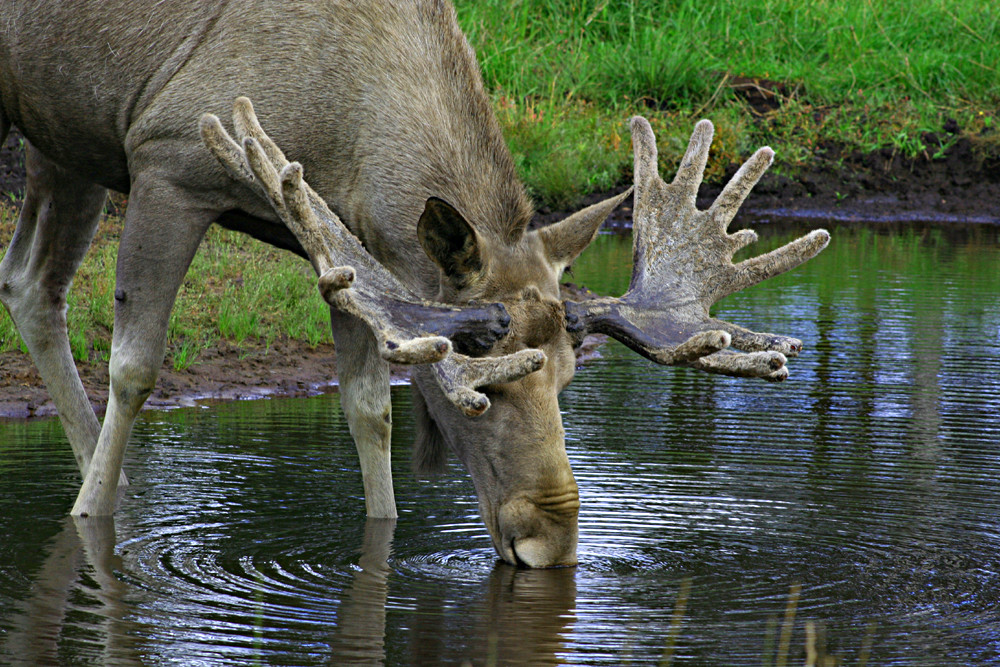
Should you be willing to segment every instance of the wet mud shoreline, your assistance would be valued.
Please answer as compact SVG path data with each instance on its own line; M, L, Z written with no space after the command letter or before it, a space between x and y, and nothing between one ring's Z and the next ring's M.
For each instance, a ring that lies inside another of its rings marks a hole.
M835 146L820 148L811 164L792 176L769 170L749 195L733 226L774 222L809 220L872 224L977 224L1000 225L1000 157L986 156L964 137L944 149L936 137L927 136L928 150L912 160L888 148L871 153L845 153ZM708 207L738 167L732 166L720 184L703 184L699 194L699 206ZM627 202L610 218L609 227L626 230L631 224L631 202ZM562 218L563 212L542 209L535 224L546 224ZM584 204L594 203L606 197L606 192L587 197ZM942 156L933 158L939 148Z

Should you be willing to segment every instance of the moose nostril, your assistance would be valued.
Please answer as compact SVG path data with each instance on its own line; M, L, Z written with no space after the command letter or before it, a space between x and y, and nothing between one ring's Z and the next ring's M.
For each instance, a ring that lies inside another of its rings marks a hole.
M505 329L508 328L511 322L511 318L505 307L501 304L497 304L500 311L500 313L497 319L498 324Z

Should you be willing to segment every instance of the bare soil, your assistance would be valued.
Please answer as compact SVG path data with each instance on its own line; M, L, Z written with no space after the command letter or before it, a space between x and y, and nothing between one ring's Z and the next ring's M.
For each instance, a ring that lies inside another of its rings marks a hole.
M836 145L821 146L810 166L791 176L769 172L751 194L735 225L800 220L893 224L941 223L1000 225L1000 158L981 156L969 139L959 139L936 159L931 158L948 137L924 136L927 152L911 160L889 149L867 154L846 152ZM194 365L183 371L174 370L168 357L147 408L160 409L192 405L198 402L315 394L336 390L335 350L326 344L314 348L301 341L281 340L266 349L222 343L202 353ZM54 415L54 408L29 357L18 352L0 353L0 418L22 419ZM0 153L0 195L17 200L23 195L25 176L19 135L11 135ZM106 363L80 365L81 377L97 412L103 412L107 399L108 372ZM612 230L631 227L631 202L624 204L607 223ZM543 225L563 217L566 213L542 208L533 224ZM705 185L700 194L700 205L708 206L721 189L721 185ZM584 357L593 354L601 339L593 336L585 347ZM406 380L405 369L395 369L394 378L401 382ZM589 196L589 203L608 196L609 192Z
M196 363L184 370L175 370L169 360L163 366L154 391L145 404L145 408L158 409L191 406L201 402L224 401L277 396L307 396L331 391L336 389L335 354L332 345L320 345L314 348L300 341L280 341L268 349L235 346L224 341L200 354ZM55 409L29 356L18 352L0 353L0 418L26 418L55 415ZM78 364L81 378L96 411L103 414L108 398L108 368L106 363ZM406 376L397 376L402 382Z

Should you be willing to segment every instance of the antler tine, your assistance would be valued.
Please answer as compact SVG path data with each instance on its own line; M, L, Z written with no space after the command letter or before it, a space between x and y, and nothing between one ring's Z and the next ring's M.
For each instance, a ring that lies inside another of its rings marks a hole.
M424 301L412 293L371 256L304 179L302 165L290 161L261 128L249 99L239 97L234 104L233 124L241 143L231 138L215 115L205 114L199 122L204 143L233 178L252 187L261 193L303 246L319 276L318 287L325 300L335 308L364 320L379 342L380 355L389 362L403 364L435 364L438 379L449 398L468 415L480 414L490 406L485 396L475 391L476 386L507 382L539 369L544 362L544 354L536 350L525 350L513 355L477 359L454 353L449 337L460 338L471 353L486 353L495 342L507 334L510 318L502 304L485 304L456 307Z
M469 417L479 416L490 407L490 401L486 395L477 391L476 388L489 385L500 384L516 380L542 368L547 359L543 351L536 349L525 349L509 355L494 357L471 358L460 354L454 353L444 360L434 365L435 377L439 385L450 401Z
M260 144L266 155L268 161L278 170L284 168L289 162L282 151L264 131L260 124L250 99L240 96L234 101L233 116L233 123L238 139L244 142L246 138L253 138Z
M820 229L812 232L768 253L742 261L734 267L733 280L726 290L718 290L718 299L759 283L767 279L795 268L815 256L829 244L830 236L826 230Z
M631 123L635 160L636 196L634 220L634 268L629 290L619 299L603 298L581 304L566 303L568 317L574 314L587 330L609 334L651 360L667 365L684 365L709 372L779 381L787 377L786 356L795 356L803 346L799 339L755 332L709 316L709 308L722 297L793 268L819 253L829 243L829 233L819 229L774 251L733 266L732 255L758 238L750 229L728 234L727 228L741 205L773 160L773 151L766 147L758 150L737 172L707 212L696 209L695 198L706 166L714 126L706 119L697 123L674 181L668 185L659 177L655 136L647 120L636 116ZM745 353L726 350L731 345Z
M687 149L676 174L673 184L693 206L700 185L703 179L704 171L708 161L709 151L714 134L714 127L711 122L706 119L698 122L693 132ZM645 118L637 117L633 119L633 127L645 125L650 136L654 133ZM652 168L658 177L658 165L654 164Z
M296 168L285 161L280 176L270 162L260 157L263 149L256 140L248 137L242 146L232 139L214 114L204 114L199 122L203 141L217 160L235 180L251 186L259 190L284 221L288 224L310 258L318 273L322 274L330 267L325 265L330 254L327 241L320 226L314 223L315 214L295 210L291 216L286 209L285 181L288 180L290 186L297 189L296 176L301 180L301 165ZM300 225L300 219L306 223Z
M630 122L633 142L634 158L634 183L636 190L636 199L644 199L646 194L655 183L660 180L657 166L658 162L658 151L654 134L650 125L643 117L632 117Z
M426 336L422 332L404 331L395 325L381 298L373 298L362 289L350 294L346 290L353 282L354 266L338 266L338 256L348 255L354 263L360 262L377 284L395 281L386 271L378 272L373 262L365 261L367 253L324 203L320 210L303 204L310 199L307 184L301 179L301 165L288 163L280 151L261 130L248 100L241 98L234 107L234 125L244 133L242 149L231 139L215 116L204 116L201 123L202 136L213 153L231 174L257 187L300 242L320 275L319 288L324 297L332 305L365 321L379 340L381 356L390 362L403 364L430 363L442 360L453 348L445 336ZM410 296L400 284L399 289L390 293ZM320 215L327 224L320 224Z

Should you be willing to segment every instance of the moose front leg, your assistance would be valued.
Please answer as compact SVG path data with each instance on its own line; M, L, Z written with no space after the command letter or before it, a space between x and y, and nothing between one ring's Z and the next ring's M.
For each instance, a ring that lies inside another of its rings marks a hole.
M135 418L152 389L164 358L169 317L178 289L204 233L218 213L193 205L182 189L160 180L139 176L133 185L118 255L115 300L115 318L110 363L110 388L107 410L94 453L72 512L73 516L104 516L113 514L117 500L118 479L127 443Z
M82 384L73 358L67 333L66 300L70 285L81 261L90 246L106 196L106 190L88 182L56 164L28 143L26 150L27 189L14 236L0 265L0 301L6 305L34 361L56 407L82 476L86 474L100 430L100 424ZM126 483L123 475L119 483Z
M337 364L342 405L358 452L363 479L367 516L374 518L397 518L391 472L391 414L389 364L381 357L378 343L367 325L352 315L331 308L331 316L337 356Z

